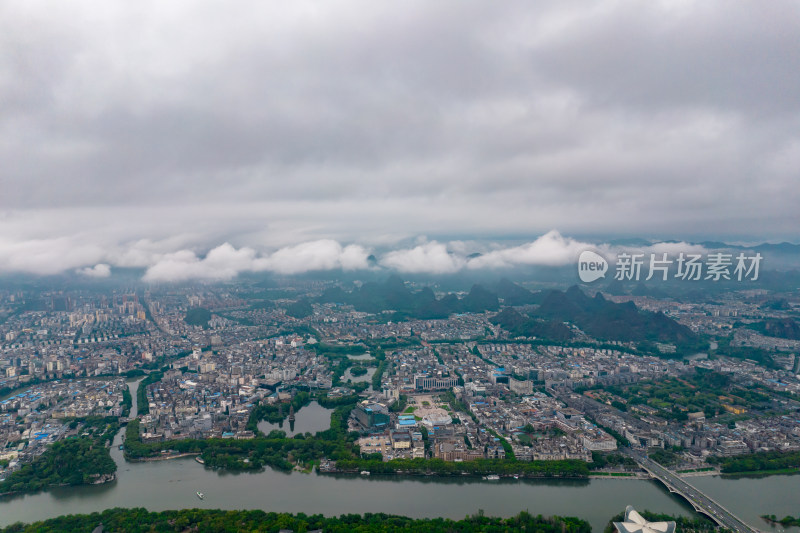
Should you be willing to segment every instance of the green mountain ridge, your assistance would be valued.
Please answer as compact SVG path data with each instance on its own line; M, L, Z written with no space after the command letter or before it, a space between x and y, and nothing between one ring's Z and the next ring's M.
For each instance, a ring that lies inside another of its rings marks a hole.
M784 338L794 340L800 340L800 322L791 318L776 318L774 319L769 319L747 326L751 329L753 329L766 336Z
M680 324L663 314L639 310L633 302L629 302L618 304L605 299L599 291L592 299L576 286L572 286L565 292L553 291L548 294L535 314L541 318L569 322L574 324L587 334L599 340L630 342L640 342L644 341L670 343L680 346L696 345L699 341L699 337L687 327Z
M657 342L668 343L687 349L698 347L701 343L700 337L689 329L662 313L656 313L639 310L633 302L618 304L605 299L599 291L593 298L588 296L576 285L563 292L555 290L545 292L540 306L528 315L524 315L508 306L490 320L515 335L541 338L556 341L570 340L574 335L564 322L573 324L592 337L602 341L649 343Z
M417 291L410 290L399 276L392 275L383 284L370 282L348 292L339 287L328 289L316 300L321 303L338 303L352 305L357 311L376 313L392 310L402 317L424 319L445 318L454 313L491 311L499 309L498 295L479 285L473 285L469 293L461 299L451 292L438 300L430 287L425 287Z

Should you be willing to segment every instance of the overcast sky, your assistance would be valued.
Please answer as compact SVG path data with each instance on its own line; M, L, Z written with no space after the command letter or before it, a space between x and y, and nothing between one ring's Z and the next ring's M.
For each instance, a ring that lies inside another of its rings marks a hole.
M252 268L289 272L297 262L317 268L363 268L369 252L387 250L378 261L399 270L429 261L437 272L465 268L465 254L498 248L493 242L507 235L532 243L523 251L543 265L583 245L571 235L636 235L658 239L736 238L757 241L800 240L800 6L797 2L663 1L446 2L341 2L69 1L6 0L0 3L0 270L48 273L71 269L102 277L116 266L145 266L151 279L206 277L208 266L228 274ZM213 248L216 264L201 259Z

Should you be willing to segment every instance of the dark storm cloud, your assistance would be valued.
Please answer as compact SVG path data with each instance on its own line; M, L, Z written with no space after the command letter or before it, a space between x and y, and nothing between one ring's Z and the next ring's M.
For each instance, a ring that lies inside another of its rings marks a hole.
M275 250L306 243L320 254L319 268L357 268L364 251L421 235L462 235L466 238L528 233L532 240L554 227L565 233L644 233L669 238L740 235L762 239L797 238L798 169L800 165L800 47L800 9L794 1L759 4L715 2L511 2L498 4L334 2L317 3L95 2L60 4L14 0L0 6L0 269L44 272L107 265L182 266L206 278L210 272L279 268L269 261ZM451 271L468 266L437 241L427 241L386 256L388 266ZM237 268L216 270L202 258L228 241L212 258L231 260ZM105 276L106 267L81 272Z

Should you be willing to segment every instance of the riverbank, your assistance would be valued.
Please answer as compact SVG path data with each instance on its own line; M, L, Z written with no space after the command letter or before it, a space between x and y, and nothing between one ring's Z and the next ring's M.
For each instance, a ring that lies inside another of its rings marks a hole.
M746 478L759 478L777 475L795 475L800 474L800 469L796 468L787 468L785 469L760 470L744 472L728 473L722 472L720 475L725 478L731 479Z
M469 479L472 481L494 481L490 479L486 477L498 474L478 474L465 472L457 473L443 473L429 472L425 473L409 471L394 471L392 472L382 472L376 475L381 476L412 479L417 478ZM584 481L590 478L591 476L580 477L576 476L539 476L507 475L500 475L495 479L518 480L525 480L529 481L542 480ZM371 473L364 474L369 471L347 470L320 471L317 466L317 473L320 475L332 475L355 476L371 475Z
M320 473L340 473L349 474L367 472L374 474L452 477L497 475L501 477L515 477L523 479L588 479L589 474L588 463L575 460L535 461L526 462L513 460L491 459L478 459L460 462L450 462L439 459L419 459L395 459L384 462L380 459L346 459L335 461L322 458L318 469Z
M143 524L147 524L147 530L159 532L175 531L178 523L183 530L203 530L252 532L284 530L297 531L346 531L357 525L359 531L367 533L469 531L478 533L501 531L535 531L543 533L589 533L593 530L587 521L573 517L551 517L535 516L527 512L521 512L509 518L485 516L482 512L457 520L442 518L415 518L381 513L335 517L311 516L258 511L233 511L194 509L151 512L141 508L127 509L115 508L98 513L64 516L31 524L16 525L0 530L0 533L38 532L89 531L101 524L104 530L115 531L127 531L140 530Z
M161 456L138 458L127 458L126 456L126 461L134 463L139 462L148 462L163 461L183 458L188 457L196 457L202 454L195 452L185 452L187 453L169 454L165 454Z
M6 492L0 493L0 499L7 497L31 494L35 494L57 488L62 488L75 486L77 485L71 485L64 483L56 484L47 485L35 491L23 490ZM107 484L116 481L117 478L115 473L100 475L97 479L88 483L82 485L92 485L94 486Z
M595 531L602 531L611 515L620 512L620 504L676 515L694 516L693 511L682 499L674 497L659 483L650 480L613 477L582 479L545 478L516 480L505 478L489 483L476 476L325 475L290 473L267 468L257 472L232 472L204 467L191 457L164 461L127 463L122 458L122 451L114 446L112 456L118 465L117 481L100 486L61 487L35 494L21 495L0 502L0 527L19 521L30 522L64 514L89 513L117 507L144 507L152 511L201 507L232 510L246 509L331 516L382 512L419 518L447 517L459 519L483 509L487 515L510 517L525 509L534 514L576 516L589 521ZM743 518L756 526L761 514L796 515L796 495L800 490L800 476L775 476L762 480L727 481L711 476L696 479L703 482L701 489L724 505L743 510ZM206 495L203 501L197 500L196 490Z
M590 472L588 477L591 479L607 479L611 478L616 479L643 480L651 479L648 473L642 472Z
M53 487L88 485L96 484L100 480L111 480L118 467L110 455L109 444L120 430L118 420L114 417L86 417L81 419L75 419L76 429L81 432L81 437L72 437L56 441L47 447L44 452L8 475L6 479L0 483L0 493L33 493Z
M600 479L614 478L615 479L647 480L652 478L646 471L634 472L605 472L593 471L589 473L589 478ZM720 476L720 472L715 469L697 469L699 470L679 471L675 473L682 478L716 476Z
M698 477L713 476L717 476L721 475L720 471L716 469L712 468L702 469L682 471L677 471L676 474L680 477L686 478L687 477Z

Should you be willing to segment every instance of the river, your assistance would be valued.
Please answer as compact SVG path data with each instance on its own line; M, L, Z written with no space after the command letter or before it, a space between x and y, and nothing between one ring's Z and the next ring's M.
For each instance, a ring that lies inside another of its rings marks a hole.
M673 514L692 515L692 510L683 500L671 495L654 481L603 479L564 481L523 481L505 480L494 482L457 478L399 478L391 476L325 476L296 473L289 474L268 470L258 473L226 473L207 469L190 458L142 463L126 463L118 446L123 435L120 431L110 452L119 468L115 482L99 486L60 488L37 494L0 499L0 526L20 521L26 522L71 513L88 513L114 507L144 507L150 510L185 508L259 509L273 511L332 514L382 512L418 517L440 516L458 518L483 510L488 515L511 516L525 509L533 514L578 516L589 521L595 531L602 531L609 518L630 504L637 508ZM691 482L758 529L776 531L758 517L762 514L797 515L800 490L800 476L773 476L759 479L724 479L717 477L694 477ZM319 415L311 404L298 411L296 424L311 424L312 420L303 421L303 413ZM198 500L194 491L204 492L205 500ZM137 382L130 385L134 399Z

